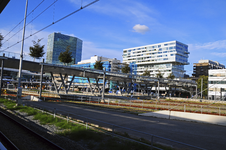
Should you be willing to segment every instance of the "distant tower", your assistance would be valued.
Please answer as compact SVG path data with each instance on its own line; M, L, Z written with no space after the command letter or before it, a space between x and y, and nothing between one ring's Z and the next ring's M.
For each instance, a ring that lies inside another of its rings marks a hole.
M48 63L55 64L59 64L60 62L58 58L61 52L65 51L69 45L70 47L70 52L72 52L72 56L73 60L72 64L76 64L81 61L82 51L82 40L78 39L78 38L66 35L64 35L60 33L56 33L54 32L48 36L47 51L46 62Z

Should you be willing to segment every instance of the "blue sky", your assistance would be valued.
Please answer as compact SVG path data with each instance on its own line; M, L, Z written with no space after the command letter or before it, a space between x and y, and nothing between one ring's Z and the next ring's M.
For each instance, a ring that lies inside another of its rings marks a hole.
M96 3L88 7L52 26L42 31L26 40L24 50L26 56L29 52L29 48L32 44L32 40L36 40L42 38L41 44L45 45L45 52L47 47L47 38L50 33L55 32L60 32L64 34L75 36L83 40L83 48L82 59L87 59L94 55L98 55L111 58L116 58L122 60L122 53L123 49L133 47L170 41L176 40L189 45L189 61L190 65L184 66L188 74L192 75L193 63L197 63L201 59L208 59L216 61L226 65L226 8L226 0L148 0L101 0ZM85 5L93 0L58 0L56 3L26 27L26 37L66 15ZM25 4L26 0L15 1L11 0L0 15L0 32L4 36L16 25L22 20L24 16ZM28 13L32 11L40 2L44 1L27 19L27 24L52 3L56 0L37 0L35 1L29 0L28 9ZM22 32L20 32L3 44L1 51L20 40L22 36ZM20 53L21 44L18 44L5 51ZM9 38L23 26L22 22L18 27L9 34L5 39Z

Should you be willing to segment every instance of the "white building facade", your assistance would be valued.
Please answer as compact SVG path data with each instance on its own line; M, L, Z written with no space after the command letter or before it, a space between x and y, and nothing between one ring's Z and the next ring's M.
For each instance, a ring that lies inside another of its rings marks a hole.
M177 41L169 41L171 42L167 42L161 43L148 45L136 47L131 48L123 49L123 63L136 63L137 65L137 70L136 70L138 75L142 75L146 70L151 72L150 73L151 78L152 77L156 77L156 76L160 71L163 75L163 77L168 77L170 73L174 73L172 74L177 78L184 77L184 65L188 65L188 53L189 55L188 49L188 45L182 43Z
M100 61L102 62L104 67L105 67L106 71L116 72L120 72L121 70L121 61L116 59L117 58L110 58L99 56L95 56L97 55L93 56L89 59L80 61L81 62L78 62L77 66L82 66L86 68L94 68L94 64L95 66L96 61Z
M212 100L226 100L226 69L212 69L207 73L209 73L208 82L208 98Z

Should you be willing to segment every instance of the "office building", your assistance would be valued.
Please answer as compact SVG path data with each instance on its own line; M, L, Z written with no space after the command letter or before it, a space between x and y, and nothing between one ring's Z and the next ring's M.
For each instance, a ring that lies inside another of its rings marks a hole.
M106 71L120 72L121 64L120 60L118 60L115 58L112 59L100 56L95 56L97 55L93 56L89 59L78 62L79 63L75 65L71 65L72 67L76 67L87 68L94 69L94 64L95 66L96 61L101 61L103 63L103 67L104 67ZM86 85L88 84L88 82L87 78L77 77L74 79L74 83ZM111 81L108 87L108 83L106 86L106 88L112 88L117 85L116 84L116 83ZM96 83L96 80L94 79L90 79L91 84L92 83ZM101 78L100 84L104 83L103 82ZM72 77L69 77L69 79L70 81Z
M112 59L100 56L95 56L97 55L93 56L89 59L85 60L83 60L77 63L77 65L73 65L71 66L86 68L90 68L94 69L94 64L95 66L96 61L101 61L103 63L103 67L107 70L106 71L116 72L120 72L120 68L121 64L120 60L118 60L115 58Z
M177 78L183 78L185 70L184 69L184 65L188 65L188 54L189 54L187 45L177 41L171 41L169 42L160 43L148 45L136 47L131 48L123 49L123 63L136 63L137 65L137 70L136 70L138 75L142 75L146 70L151 72L150 73L151 78L152 77L156 77L156 76L160 71L163 75L163 77L168 77L170 73L174 73L172 74Z
M208 98L212 100L226 100L226 69L210 69L212 70L208 70L209 77L208 78Z
M209 60L199 60L199 62L198 63L194 63L193 66L193 77L198 77L202 75L208 76L208 70L211 69L224 69L225 67L224 65L219 63L220 62Z
M103 63L103 67L104 67L106 71L113 72L121 72L121 67L126 64L122 64L120 60L118 60L115 58L112 59L110 58L99 56L95 56L97 55L93 56L89 59L78 62L79 63L75 65L71 65L71 67L76 67L87 68L94 69L94 64L95 66L96 61L101 61ZM88 81L87 78L77 77L74 79L74 83L81 83L85 84L89 82ZM134 64L129 64L130 68L130 73L135 73L134 69L136 69L136 65ZM116 82L110 81L109 84L109 89L114 89L116 85L117 86ZM91 84L92 83L96 83L95 79L90 79ZM69 79L70 81L72 77L69 77ZM102 81L99 82L102 83Z
M61 52L63 52L68 48L66 47L70 47L70 52L72 52L72 56L73 62L71 62L71 64L75 64L80 61L81 61L82 53L82 40L81 40L76 37L68 36L69 35L64 35L60 33L56 33L54 32L48 36L47 50L47 54L46 61L47 63L56 64L62 64L59 60L58 58Z

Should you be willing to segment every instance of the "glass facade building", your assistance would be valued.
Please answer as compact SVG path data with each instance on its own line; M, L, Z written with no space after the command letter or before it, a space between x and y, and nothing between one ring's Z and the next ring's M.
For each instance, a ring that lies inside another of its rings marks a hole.
M123 62L128 64L133 63L137 64L137 68L136 70L138 75L142 75L146 70L151 72L150 73L151 78L152 77L156 77L156 76L160 71L163 75L163 77L167 77L171 73L173 73L175 77L184 77L184 65L188 65L188 54L189 54L187 45L177 41L171 41L169 42L160 43L156 44L148 45L137 47L124 49L123 52Z
M106 71L113 72L121 72L121 69L124 64L121 63L120 60L118 60L115 58L112 59L100 56L94 56L87 60L84 60L75 65L71 65L71 67L76 67L83 68L94 69L94 64L95 66L96 61L101 61L103 64L103 69L104 67ZM75 77L73 82L75 83L82 84L88 84L88 82L87 78L79 77ZM136 66L138 66L134 63L130 63L129 65L130 69L130 73L136 75ZM111 89L115 89L117 88L117 84L116 81L107 81L109 86L108 88ZM90 83L96 83L96 80L94 78L90 78ZM104 82L102 81L104 80L100 79L99 82L101 84ZM69 76L69 81L71 81L72 77L73 76Z
M82 40L81 40L76 37L68 36L69 35L64 35L60 33L56 33L54 32L48 36L47 51L46 61L47 63L56 64L61 64L61 63L58 58L61 52L63 52L68 48L66 47L70 47L70 52L72 52L72 56L73 60L72 64L77 64L77 62L81 61L82 51Z

